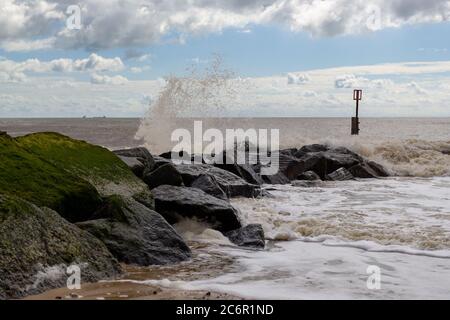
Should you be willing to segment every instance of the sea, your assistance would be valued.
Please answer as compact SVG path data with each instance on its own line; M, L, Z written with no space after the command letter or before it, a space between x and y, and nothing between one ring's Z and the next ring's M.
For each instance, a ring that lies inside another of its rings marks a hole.
M264 186L273 196L259 199L233 199L232 203L239 211L244 223L261 223L267 238L266 250L255 250L233 246L224 236L198 221L183 221L175 226L180 233L194 248L194 258L190 261L171 267L152 267L151 273L141 272L139 278L130 277L130 281L186 290L208 290L227 293L250 299L450 299L450 118L373 118L361 119L361 135L350 136L350 118L204 118L205 126L221 129L230 128L263 128L280 130L280 148L300 147L312 143L324 143L334 146L344 146L385 166L393 176L389 178L323 183L311 186L279 185ZM43 131L54 131L112 149L147 146L154 155L170 146L160 141L167 140L167 126L158 136L158 130L148 131L144 119L85 118L81 119L0 119L0 130L16 136ZM177 127L190 127L194 119L187 118L177 121Z

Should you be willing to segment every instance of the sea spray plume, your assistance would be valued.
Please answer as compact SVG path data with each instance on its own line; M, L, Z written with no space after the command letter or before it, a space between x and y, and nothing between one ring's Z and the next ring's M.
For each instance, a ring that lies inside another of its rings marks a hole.
M233 105L233 99L235 99L237 90L235 86L240 81L232 81L234 73L223 67L223 61L220 55L215 54L206 66L203 67L199 64L194 64L186 69L186 75L181 77L172 75L165 78L166 83L156 100L151 104L149 109L142 121L136 135L136 139L142 139L147 147L154 152L163 152L171 149L172 144L170 140L171 134L173 130L180 127L181 123L180 119L192 117L220 117L224 115L228 106Z

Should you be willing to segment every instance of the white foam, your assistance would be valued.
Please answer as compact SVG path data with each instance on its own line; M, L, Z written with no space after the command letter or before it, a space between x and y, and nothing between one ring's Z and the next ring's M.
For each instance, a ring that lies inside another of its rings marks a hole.
M401 178L394 178L383 180L365 180L334 183L329 182L320 187L306 188L288 186L277 186L275 191L270 191L275 197L255 200L251 199L235 199L232 203L240 209L248 223L261 223L268 239L283 240L314 238L328 235L337 239L353 242L358 241L369 241L385 246L401 246L425 251L446 250L450 249L450 197L448 193L450 189L450 178L426 178L421 179Z

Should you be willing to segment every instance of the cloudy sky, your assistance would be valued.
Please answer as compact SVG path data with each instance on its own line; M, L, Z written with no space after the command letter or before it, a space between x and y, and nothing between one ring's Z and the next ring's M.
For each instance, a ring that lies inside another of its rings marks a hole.
M240 102L229 106L229 115L240 116L348 116L353 113L352 89L364 88L363 116L450 116L450 1L445 0L135 0L0 0L0 117L53 117L108 116L133 117L144 115L149 103L157 98L167 75L183 75L190 65L207 66L213 54L220 53L226 67L234 71L237 81L246 83L238 93Z

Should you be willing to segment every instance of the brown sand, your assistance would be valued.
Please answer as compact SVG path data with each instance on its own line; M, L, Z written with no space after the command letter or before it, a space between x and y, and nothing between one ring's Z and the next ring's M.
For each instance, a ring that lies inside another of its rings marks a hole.
M27 297L27 300L81 299L84 300L124 300L133 299L156 300L160 299L183 300L191 300L216 299L233 300L241 298L229 294L204 291L194 291L160 287L155 285L137 283L134 281L171 279L172 281L181 280L188 281L216 277L226 272L236 271L237 266L234 263L234 259L219 252L214 252L209 245L194 243L190 243L193 253L193 257L190 261L174 265L166 266L160 266L140 267L127 265L123 265L124 273L121 278L114 281L106 281L95 283L88 283L82 284L80 290L70 290L66 288L62 288L51 290L41 294Z

